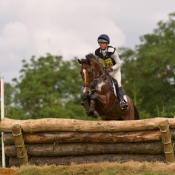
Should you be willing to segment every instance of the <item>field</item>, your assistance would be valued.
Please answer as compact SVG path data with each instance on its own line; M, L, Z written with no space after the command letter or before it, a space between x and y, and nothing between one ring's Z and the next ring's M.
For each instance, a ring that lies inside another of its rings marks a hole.
M78 165L74 164L67 166L56 166L54 165L50 166L44 165L46 166L33 166L31 165L23 166L20 168L12 168L6 169L0 168L0 175L169 175L173 174L175 175L175 163L169 164L162 163L156 162L149 163L147 162L142 162L144 163L129 161L131 162L121 163L107 163L109 162L99 163L86 164Z

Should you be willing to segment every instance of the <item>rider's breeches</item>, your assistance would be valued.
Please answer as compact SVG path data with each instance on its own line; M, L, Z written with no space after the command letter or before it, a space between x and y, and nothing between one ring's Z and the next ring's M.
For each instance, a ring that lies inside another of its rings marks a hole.
M117 80L119 88L120 86L121 88L121 72L119 67L118 69L108 73L113 77L113 78Z

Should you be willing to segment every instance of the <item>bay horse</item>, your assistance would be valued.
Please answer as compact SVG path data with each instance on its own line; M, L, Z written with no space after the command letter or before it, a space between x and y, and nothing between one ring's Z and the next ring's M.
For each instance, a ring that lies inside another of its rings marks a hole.
M78 60L79 64L81 64L81 71L80 71L83 81L83 93L81 97L82 97L84 103L84 107L88 116L93 116L97 118L99 114L101 116L103 120L135 120L139 119L139 115L137 110L130 98L126 95L126 96L128 103L128 107L125 109L121 109L120 104L118 99L114 93L113 83L112 78L106 71L99 62L97 58L92 54L88 54L85 59ZM93 115L96 114L95 116Z

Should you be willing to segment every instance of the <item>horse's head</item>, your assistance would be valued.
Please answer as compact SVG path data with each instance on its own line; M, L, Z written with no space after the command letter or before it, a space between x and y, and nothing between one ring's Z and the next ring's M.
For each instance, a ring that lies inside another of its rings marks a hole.
M91 94L91 83L103 73L103 69L102 67L96 58L93 54L88 54L87 56L86 54L86 59L82 59L80 60L78 59L79 64L81 64L81 71L80 71L83 81L83 93L87 95Z

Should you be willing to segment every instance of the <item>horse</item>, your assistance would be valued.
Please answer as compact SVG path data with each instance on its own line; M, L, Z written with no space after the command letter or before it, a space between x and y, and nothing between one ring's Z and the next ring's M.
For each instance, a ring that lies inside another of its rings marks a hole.
M102 67L95 55L91 54L87 54L89 55L86 55L86 59L78 59L79 64L81 65L81 69L80 73L82 77L83 81L83 93L81 97L84 103L83 104L87 115L96 118L100 115L101 118L102 116L102 120L138 120L139 118L139 114L136 107L135 106L129 97L126 95L128 106L127 108L123 109L120 106L119 100L116 96L114 92L114 87L113 83L112 78L106 71L106 69Z

